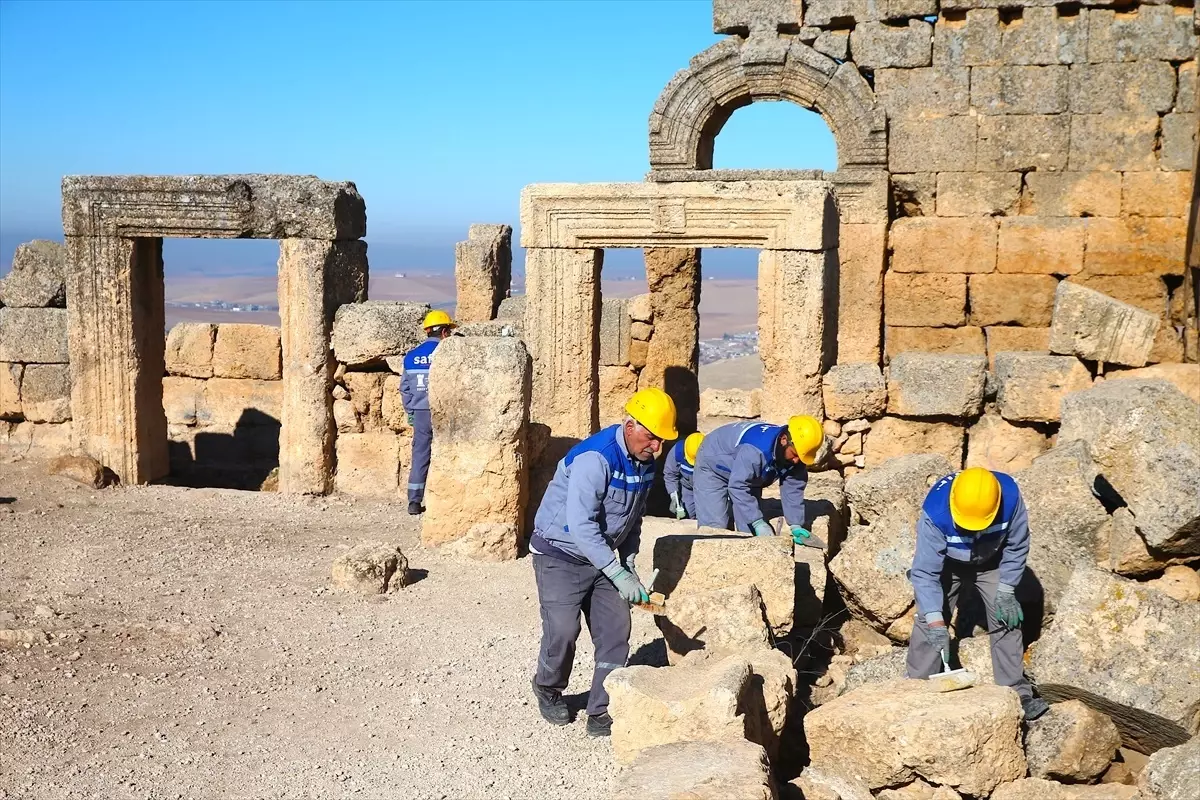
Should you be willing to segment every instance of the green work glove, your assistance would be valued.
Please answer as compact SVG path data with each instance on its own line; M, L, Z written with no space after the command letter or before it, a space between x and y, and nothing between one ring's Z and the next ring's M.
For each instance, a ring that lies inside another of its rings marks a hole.
M411 426L414 422L414 414L411 412L406 412L407 423Z
M677 520L682 520L687 519L688 513L685 507L681 504L676 508L675 515Z
M812 535L811 532L800 526L791 526L791 533L794 544L803 546Z
M615 560L602 570L603 574L610 579L623 598L631 604L643 603L648 602L649 596L643 585L635 574Z
M751 523L751 530L754 536L774 536L775 532L771 524L763 519L758 519Z
M1003 584L998 587L995 602L995 618L1008 630L1018 629L1023 621L1023 610L1014 595L1014 589Z
M669 510L671 514L676 516L676 518L683 518L679 516L679 510L681 506L677 492L671 492L669 496L670 498Z

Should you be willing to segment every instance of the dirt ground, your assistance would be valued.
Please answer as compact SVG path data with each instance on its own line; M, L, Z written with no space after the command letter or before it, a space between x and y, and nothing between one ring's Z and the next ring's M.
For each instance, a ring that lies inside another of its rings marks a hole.
M94 491L46 474L43 462L0 463L0 629L40 629L50 636L46 643L0 649L0 798L574 798L609 797L615 769L609 741L586 738L582 713L570 726L554 728L540 720L529 690L540 630L531 563L483 564L459 561L420 546L416 522L398 505L339 497L301 498L226 490L140 487ZM330 562L352 544L369 538L401 546L417 581L396 594L366 598L329 590ZM660 663L662 646L650 616L634 611L633 663ZM590 679L591 649L585 628L569 693L578 708Z

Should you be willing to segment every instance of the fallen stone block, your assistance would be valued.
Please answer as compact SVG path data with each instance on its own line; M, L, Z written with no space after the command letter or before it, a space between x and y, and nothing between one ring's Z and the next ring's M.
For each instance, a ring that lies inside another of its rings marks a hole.
M1137 800L1138 794L1136 787L1117 784L1083 785L1067 785L1040 778L1024 778L999 786L991 796L991 800Z
M995 375L997 386L997 405L1001 416L1008 420L1030 422L1056 422L1060 420L1062 400L1068 393L1088 389L1092 383L1090 373L1079 360L1073 357L1017 352L1003 352L995 356Z
M29 647L36 644L44 644L49 641L49 637L44 630L33 628L24 629L0 629L0 647Z
M1196 687L1200 679L1200 616L1200 604L1179 602L1141 584L1092 568L1079 567L1059 603L1055 619L1033 648L1030 669L1043 696L1052 701L1078 699L1113 719L1125 745L1146 753L1183 743L1200 728L1200 718L1196 714Z
M741 585L706 591L674 592L667 603L666 616L655 616L655 622L663 634L667 647L669 663L675 664L687 653L702 650L718 653L733 651L741 652L771 648L771 635L764 617L761 595L755 585Z
M1147 586L1157 590L1180 602L1193 602L1200 601L1200 574L1196 570L1186 566L1171 566L1166 568L1162 576L1157 579L1147 582Z
M710 389L703 390L700 396L700 415L706 417L729 417L747 419L758 418L761 414L761 390L727 389Z
M1197 795L1197 782L1200 778L1200 737L1194 737L1186 743L1175 747L1164 748L1152 754L1138 778L1138 786L1145 800L1193 800Z
M832 470L823 472L811 472L805 492L805 506L806 522L810 531L819 536L828 544L830 556L836 553L845 537L847 524L847 507L845 491L845 481L837 471ZM809 554L798 555L796 559L813 564ZM810 577L814 584L817 578L814 572ZM785 529L777 525L776 530L781 531Z
M1112 721L1105 715L1076 700L1053 704L1045 715L1030 723L1025 743L1029 772L1032 777L1076 783L1088 783L1099 777L1108 767L1120 745L1120 735Z
M888 625L906 612L914 601L913 588L907 576L916 548L915 517L907 508L887 509L869 525L853 525L839 553L830 560L828 568L842 590L843 599L853 615L880 631L886 631Z
M69 362L67 333L68 327L68 310L56 308L22 308L0 307L0 362L51 364L65 364Z
M889 413L907 417L974 417L979 415L982 409L985 379L988 363L985 356L929 354L909 352L897 355L891 359L888 370L887 391Z
M841 364L831 367L822 379L822 390L825 413L831 419L842 420L882 417L887 401L887 387L882 373L877 364L864 362Z
M1051 327L1050 349L1053 353L1078 356L1086 359L1138 367L1145 365L1160 325L1158 317L1089 288L1065 280L1060 282L1056 291Z
M336 360L350 367L382 365L388 356L401 356L422 342L426 337L421 325L425 315L431 309L426 303L369 301L343 305L335 313L331 342Z
M1026 468L1031 465L1034 459L1050 448L1050 439L1039 428L1011 424L998 414L986 413L967 430L966 468L978 467L1010 473Z
M218 325L212 359L212 370L215 377L256 379L261 380L280 380L282 376L280 327L275 326L251 324L223 323Z
M873 790L909 783L917 778L950 787L966 795L988 795L999 784L1021 778L1027 771L1020 735L1022 713L1018 694L1003 686L981 686L948 693L935 693L925 681L900 680L882 684L862 686L812 711L804 718L812 768L857 779Z
M1161 379L1169 382L1195 402L1200 404L1200 364L1172 363L1163 363L1136 369L1107 371L1104 377L1104 381L1125 380L1142 380Z
M848 670L840 694L845 694L865 685L872 685L890 682L905 678L906 670L907 648L893 647L886 652L854 664Z
M1135 577L1148 575L1162 571L1169 567L1200 561L1200 556L1174 556L1150 551L1136 527L1136 520L1127 507L1114 509L1108 527L1102 531L1097 546L1097 563L1104 568L1121 575Z
M389 590L406 586L408 561L399 548L377 542L364 542L358 544L334 560L332 568L332 584L334 588L364 594L383 594Z
M167 336L165 357L167 372L172 376L199 378L208 378L213 376L213 352L217 329L216 325L205 323L181 322L172 327Z
M690 741L660 745L642 750L635 761L616 778L614 800L722 800L776 800L766 755L762 747L746 741L714 742Z
M810 766L804 769L801 775L792 781L791 785L799 790L804 800L873 800L872 794L863 782L842 775L828 773Z
M736 654L750 663L751 678L741 700L740 711L745 716L745 736L749 741L763 746L771 759L775 759L779 751L780 743L797 685L797 672L790 658L780 650L756 648ZM697 650L681 660L681 665L711 664L721 659L720 655Z
M917 778L916 781L898 789L885 789L875 795L875 800L961 800L961 794L946 786L933 786Z
M48 468L48 474L65 477L94 489L100 489L117 483L117 476L110 470L102 465L95 459L86 455L66 455L53 459Z
M947 422L904 419L890 416L874 421L865 443L865 466L874 467L898 456L921 453L942 455L957 470L963 462L965 429L959 425Z
M18 245L12 259L10 273L0 281L0 306L34 308L65 307L65 247L57 242L46 240L36 240Z
M950 462L941 455L912 454L893 458L853 476L845 481L845 490L852 514L857 519L869 524L888 510L901 504L911 515L914 523L928 491L937 480L955 471Z
M1077 439L1087 442L1100 471L1133 512L1139 531L1150 549L1173 555L1200 555L1200 468L1200 407L1166 381L1109 381L1088 391L1070 394L1063 400L1063 419L1058 441Z

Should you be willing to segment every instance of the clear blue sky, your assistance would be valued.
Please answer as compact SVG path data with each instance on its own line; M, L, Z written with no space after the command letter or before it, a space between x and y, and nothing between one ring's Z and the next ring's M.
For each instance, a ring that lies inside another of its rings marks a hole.
M371 253L452 264L452 246L471 222L517 222L519 192L527 182L641 181L647 169L647 117L662 87L693 56L719 39L711 30L711 3L701 0L606 2L261 2L14 2L0 1L0 232L6 244L0 262L7 264L13 243L32 236L61 237L59 186L63 174L307 173L356 183L367 201ZM737 111L716 142L715 167L834 168L833 137L817 115L790 104L762 103Z

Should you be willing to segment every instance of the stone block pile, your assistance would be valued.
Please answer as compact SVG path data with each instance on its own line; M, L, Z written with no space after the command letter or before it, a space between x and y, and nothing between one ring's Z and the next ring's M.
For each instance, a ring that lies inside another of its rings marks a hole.
M621 421L625 418L624 404L639 387L639 379L648 362L651 343L655 331L654 314L649 293L628 298L602 298L599 334L598 381L599 419L601 427Z

